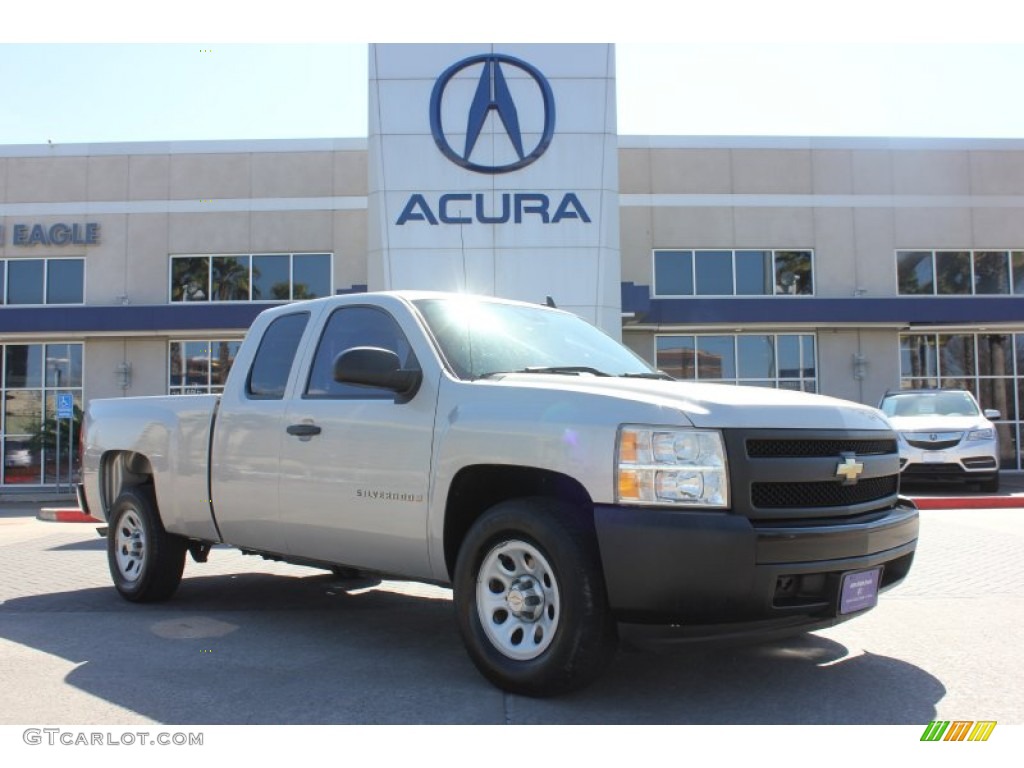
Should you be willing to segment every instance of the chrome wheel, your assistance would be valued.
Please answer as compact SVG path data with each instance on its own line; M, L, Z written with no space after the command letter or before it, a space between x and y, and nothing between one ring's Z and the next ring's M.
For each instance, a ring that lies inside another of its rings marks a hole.
M128 582L136 582L142 574L146 552L146 531L137 513L133 511L126 511L117 522L114 543L115 558L121 577Z
M520 661L530 660L539 656L549 647L557 631L561 610L558 584L553 570L547 560L534 545L518 540L510 540L495 546L485 557L479 569L476 590L476 607L482 629L495 648L506 657Z

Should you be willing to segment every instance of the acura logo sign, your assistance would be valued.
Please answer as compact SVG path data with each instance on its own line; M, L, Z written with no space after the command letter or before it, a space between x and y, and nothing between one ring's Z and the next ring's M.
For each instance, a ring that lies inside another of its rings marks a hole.
M496 174L511 172L530 165L546 151L553 137L555 122L555 107L553 93L547 80L539 70L521 59L501 54L482 54L461 60L445 70L435 82L430 99L430 126L433 137L439 149L448 159L466 169L481 173ZM507 156L516 158L504 164L489 164L473 159L475 149L479 157L480 136L486 122L492 115L499 121L508 143ZM445 109L446 97L458 75L466 70L477 79L468 113L446 125L445 116L451 113ZM517 104L517 99L524 101L532 98L543 115L542 126L527 125L525 133L520 109L526 114L526 103ZM516 98L509 86L509 76L515 77L516 84L531 81L532 88L516 88ZM525 144L530 134L537 135L539 127L539 140ZM525 74L526 78L514 76Z

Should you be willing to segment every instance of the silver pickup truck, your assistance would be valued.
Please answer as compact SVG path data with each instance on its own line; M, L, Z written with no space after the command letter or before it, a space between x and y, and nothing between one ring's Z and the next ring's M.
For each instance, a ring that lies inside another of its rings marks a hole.
M833 625L874 607L879 593L908 575L918 536L918 511L898 493L899 460L896 436L880 411L850 402L797 392L673 381L572 313L513 301L448 294L398 292L334 297L273 307L257 317L233 364L223 394L93 400L85 421L81 504L108 523L108 562L117 591L132 602L167 600L180 585L186 552L202 563L213 543L343 574L370 573L452 586L458 625L472 661L489 680L508 691L543 697L577 688L596 678L615 652L619 623L675 625L677 632L708 636L794 633Z

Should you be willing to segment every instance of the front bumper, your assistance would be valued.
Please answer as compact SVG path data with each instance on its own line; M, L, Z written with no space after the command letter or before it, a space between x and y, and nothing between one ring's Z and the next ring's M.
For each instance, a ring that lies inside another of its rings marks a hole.
M934 450L908 445L905 432L900 445L900 466L901 476L907 480L929 478L970 481L995 477L999 470L999 452L997 440L970 441L962 440L957 445L944 449Z
M682 624L696 627L749 624L780 624L789 627L828 625L857 614L839 614L840 584L844 573L882 566L880 590L894 586L906 576L912 563L918 535L918 511L910 500L902 498L892 508L856 516L852 519L759 521L734 513L698 512L599 505L595 509L595 522L610 605L619 621Z

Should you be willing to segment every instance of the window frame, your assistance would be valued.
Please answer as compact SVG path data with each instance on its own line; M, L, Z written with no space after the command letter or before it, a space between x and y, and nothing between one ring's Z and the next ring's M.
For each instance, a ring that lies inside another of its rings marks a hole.
M895 295L901 297L930 297L948 299L968 297L1005 297L1024 296L1024 290L1019 292L1015 290L1017 279L1024 288L1024 248L1010 248L986 247L984 248L903 248L894 250L895 282ZM899 263L902 254L923 253L928 254L932 278L930 291L913 293L903 291L900 278ZM940 292L938 262L939 255L956 254L967 253L969 265L969 283L970 291L958 293ZM1005 274L1007 281L1005 292L978 292L978 260L993 254L1000 254L1004 255ZM1014 265L1014 254L1021 255L1019 271ZM1021 272L1020 277L1014 277L1017 271Z
M0 306L23 307L58 306L79 306L85 304L87 281L86 259L82 256L59 256L49 257L45 256L17 257L0 257ZM9 263L29 262L30 261L41 261L43 267L41 289L42 303L28 302L10 303L9 298L10 283L9 268ZM49 294L49 268L51 262L69 262L76 261L81 264L81 300L76 302L51 302Z
M816 332L797 330L752 329L741 333L688 330L658 332L653 335L653 358L655 366L660 370L665 370L659 363L659 338L686 337L693 339L693 378L679 378L679 380L701 383L716 383L741 386L761 386L770 385L771 388L793 390L793 386L782 386L782 382L797 383L796 391L819 392L819 353ZM771 337L774 371L774 375L767 377L753 377L741 376L740 337ZM699 341L700 337L731 338L733 376L702 378L699 356ZM796 337L799 360L798 376L781 376L779 364L780 357L779 346L781 337ZM805 353L805 342L810 339L813 366L806 365ZM803 374L809 367L813 368L814 376Z
M257 251L245 253L177 253L169 255L167 273L167 300L169 304L232 304L253 303L280 304L302 300L295 297L295 271L294 264L296 256L318 256L326 259L328 283L325 294L307 298L323 298L334 294L334 252L307 250L285 252L265 251ZM255 257L288 257L288 299L264 298L253 299L254 283L254 263ZM248 298L230 299L213 299L213 261L218 258L227 259L243 259L247 261L248 279ZM176 259L206 259L206 298L192 301L174 298L174 265Z
M815 276L816 266L815 250L813 248L793 247L764 248L752 247L722 248L718 247L668 247L651 249L651 270L652 298L666 299L697 298L703 299L714 298L760 299L767 298L813 298L816 294L817 281ZM738 293L737 268L737 254L759 252L770 256L772 293ZM729 262L731 273L731 293L698 293L698 257L701 253L705 254L718 253L729 254ZM671 254L669 253L689 254L690 264L690 281L691 293L664 293L659 291L657 263L659 254ZM784 293L779 290L779 284L777 280L779 267L779 254L804 253L809 259L810 291L806 293Z

